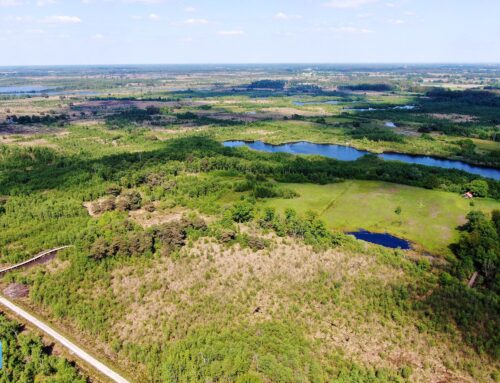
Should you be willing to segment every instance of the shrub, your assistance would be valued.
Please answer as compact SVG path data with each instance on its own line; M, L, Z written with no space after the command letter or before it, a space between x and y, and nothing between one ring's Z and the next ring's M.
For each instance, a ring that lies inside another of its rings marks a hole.
M253 219L254 215L254 205L246 201L240 201L235 204L234 205L231 211L232 211L232 219L236 222L240 223L247 222Z
M111 184L106 190L106 194L109 194L116 197L116 196L120 195L122 189L119 185L115 184Z
M259 237L251 236L249 236L247 242L248 246L253 250L255 251L262 250L266 247L266 243L265 240Z
M106 198L100 203L100 210L104 212L108 211L112 211L116 208L115 199L113 196L110 196Z
M91 248L91 256L96 260L100 260L108 256L109 254L109 246L107 242L103 239L99 237L94 243Z
M487 197L488 195L489 190L489 186L487 182L486 181L477 179L472 181L465 186L466 191L470 191L474 196L481 197Z
M123 211L136 210L140 209L142 204L142 198L139 192L131 190L124 193L117 199L116 203L116 207L119 211Z

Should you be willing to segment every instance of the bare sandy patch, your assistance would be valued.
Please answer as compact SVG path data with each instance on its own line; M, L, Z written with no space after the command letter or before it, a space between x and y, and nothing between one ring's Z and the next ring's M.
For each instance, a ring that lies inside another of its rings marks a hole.
M145 208L141 208L141 209L129 212L129 216L132 220L140 225L145 228L169 222L179 221L183 216L190 212L190 210L182 208L169 209L165 210L156 210L151 212L146 210ZM157 208L157 205L154 207Z
M446 120L459 123L469 122L473 122L478 120L477 117L471 115L459 114L451 113L447 114L439 113L432 113L434 114L430 114L430 116L437 119Z

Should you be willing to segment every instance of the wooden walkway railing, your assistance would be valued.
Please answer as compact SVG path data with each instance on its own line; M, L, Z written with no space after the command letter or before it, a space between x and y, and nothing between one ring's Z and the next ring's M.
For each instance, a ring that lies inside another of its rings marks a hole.
M53 255L59 251L63 249L71 247L71 245L66 245L68 246L63 246L48 250L41 253L30 259L15 265L8 267L4 269L0 270L0 276L10 271L29 265L38 261L42 261L44 258L49 257Z

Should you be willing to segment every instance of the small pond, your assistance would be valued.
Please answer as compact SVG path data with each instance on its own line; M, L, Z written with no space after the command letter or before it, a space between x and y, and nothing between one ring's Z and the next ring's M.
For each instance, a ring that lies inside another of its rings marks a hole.
M397 249L398 248L405 250L411 249L411 243L403 239L396 237L386 233L374 233L369 231L363 230L359 230L355 232L348 232L347 234L353 235L356 239L361 240L383 246L389 248Z
M222 144L228 147L237 147L246 146L252 149L267 152L282 152L294 154L311 154L319 155L344 161L353 161L369 153L368 151L359 150L349 146L330 144L318 144L304 141L279 145L273 145L258 141L249 142L243 141L227 141ZM471 165L462 161L442 159L428 156L415 155L392 153L385 153L377 155L385 160L402 162L443 168L460 170L490 178L500 181L500 169Z

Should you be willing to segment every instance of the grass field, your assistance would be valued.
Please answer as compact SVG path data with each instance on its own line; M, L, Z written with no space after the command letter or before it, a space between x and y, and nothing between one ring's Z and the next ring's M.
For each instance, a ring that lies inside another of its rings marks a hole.
M470 206L470 202L455 194L388 183L369 181L347 181L342 183L325 185L299 184L290 184L286 185L300 194L298 199L273 199L265 201L266 205L273 206L280 210L287 208L293 208L302 213L308 210L318 212L330 228L344 231L355 230L361 228L377 232L386 232L412 241L417 247L430 252L443 254L449 252L447 246L458 238L457 227L465 222L465 216L472 208L488 212L494 209L500 209L500 203L486 199L473 200L474 206ZM395 212L399 206L401 210L400 215Z

